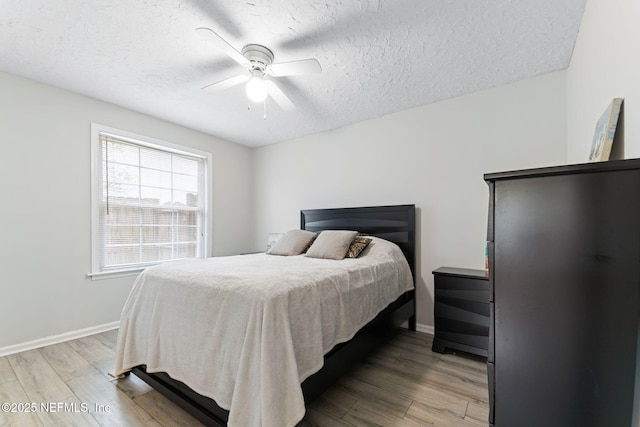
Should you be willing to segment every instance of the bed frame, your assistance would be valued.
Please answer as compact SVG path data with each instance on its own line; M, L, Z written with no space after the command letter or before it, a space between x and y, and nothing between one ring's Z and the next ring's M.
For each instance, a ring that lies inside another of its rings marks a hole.
M389 339L403 323L408 322L409 329L415 331L415 290L411 290L401 296L358 332L350 341L338 345L325 355L325 361L322 369L309 377L301 384L305 401L308 404L364 358L383 342ZM357 230L361 233L380 237L395 243L401 248L407 259L415 280L415 205L396 205L355 208L325 209L302 210L300 214L300 228L317 232L329 229ZM165 373L147 373L144 366L139 366L132 369L133 373L207 426L223 427L227 425L228 412L218 406L214 400L196 393L184 384L171 378Z

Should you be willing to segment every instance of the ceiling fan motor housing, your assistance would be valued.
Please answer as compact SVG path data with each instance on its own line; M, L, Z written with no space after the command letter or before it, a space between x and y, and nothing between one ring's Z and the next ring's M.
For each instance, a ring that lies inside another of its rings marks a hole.
M271 65L273 62L274 56L271 50L261 45L255 44L250 44L243 47L241 54L250 62L252 70L254 69L258 69L264 72L267 66Z

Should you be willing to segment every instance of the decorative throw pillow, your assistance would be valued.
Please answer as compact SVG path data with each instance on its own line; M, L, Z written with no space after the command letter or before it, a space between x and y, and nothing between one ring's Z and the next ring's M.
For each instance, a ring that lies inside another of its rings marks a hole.
M344 258L348 250L351 243L358 234L356 231L338 230L326 230L321 232L308 250L305 256L316 258L320 258L340 260Z
M357 258L360 254L369 244L373 239L369 237L363 236L356 236L351 243L346 255L347 258Z
M304 230L290 230L284 234L267 253L273 255L279 255L288 256L299 255L305 252L309 247L316 237L316 233Z

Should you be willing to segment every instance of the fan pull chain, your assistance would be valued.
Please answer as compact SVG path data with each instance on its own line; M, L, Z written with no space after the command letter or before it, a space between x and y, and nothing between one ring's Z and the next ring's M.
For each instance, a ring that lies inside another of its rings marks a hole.
M263 120L265 120L267 119L267 115L266 98L264 102L263 100ZM251 109L251 101L249 101L247 105L247 108L249 112Z

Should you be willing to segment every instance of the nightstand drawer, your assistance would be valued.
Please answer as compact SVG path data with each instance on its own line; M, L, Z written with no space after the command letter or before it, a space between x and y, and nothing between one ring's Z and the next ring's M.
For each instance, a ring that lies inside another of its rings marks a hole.
M439 270L435 270L434 275L438 281L438 289L450 291L453 290L486 291L488 297L489 287L489 280L483 276L474 278L458 276L459 277L435 273ZM487 297L486 302L490 301Z
M444 352L446 348L460 350L484 356L488 356L490 317L490 307L489 303L490 295L488 275L484 270L474 270L442 267L434 271L434 287L435 292L434 315L435 333L432 350L436 352Z
M434 307L434 315L436 319L448 318L472 324L476 324L484 326L488 328L489 326L490 308L489 303L483 303L468 301L459 301L457 300L449 301L438 299L437 298Z
M489 290L474 290L476 289L467 290L453 289L449 290L445 289L441 289L439 284L436 290L436 298L443 300L447 299L451 300L466 301L480 302L485 304L489 302ZM446 278L438 278L439 281Z

